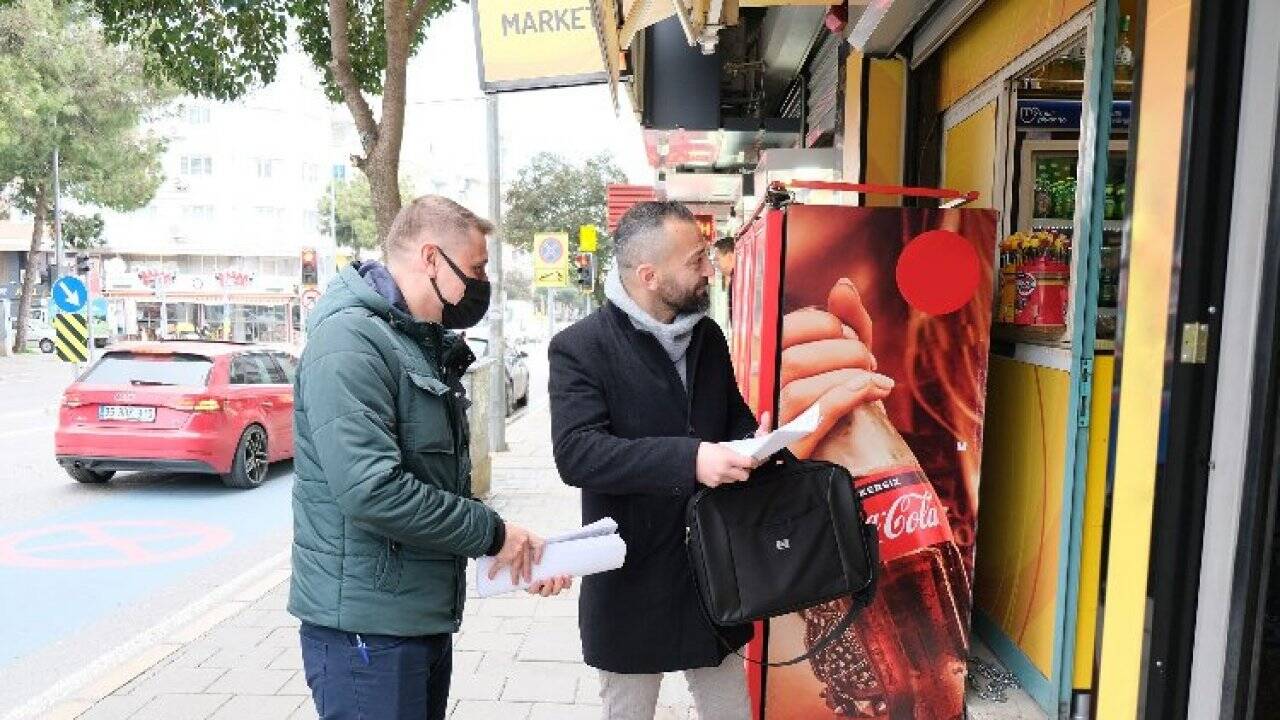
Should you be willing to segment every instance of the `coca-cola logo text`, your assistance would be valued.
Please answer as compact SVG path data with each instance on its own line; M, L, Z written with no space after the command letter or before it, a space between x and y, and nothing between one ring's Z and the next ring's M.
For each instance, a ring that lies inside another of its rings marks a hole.
M938 509L933 493L929 491L920 493L905 493L897 496L887 510L868 515L867 523L877 527L885 538L890 540L895 539L904 534L913 535L922 531L936 528L941 524Z

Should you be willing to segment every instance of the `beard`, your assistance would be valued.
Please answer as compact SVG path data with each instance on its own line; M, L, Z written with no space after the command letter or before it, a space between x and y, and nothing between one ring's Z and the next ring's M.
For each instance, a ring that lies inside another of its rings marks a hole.
M660 297L664 304L678 315L683 314L703 314L709 310L711 302L708 283L704 277L699 283L689 288L679 288L664 284L660 289Z

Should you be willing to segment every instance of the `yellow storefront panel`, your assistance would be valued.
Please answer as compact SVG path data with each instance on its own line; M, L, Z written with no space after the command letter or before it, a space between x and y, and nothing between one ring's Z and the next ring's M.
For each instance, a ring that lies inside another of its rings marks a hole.
M985 444L979 506L978 546L974 593L976 609L993 622L1047 678L1053 674L1055 603L1057 599L1066 432L1070 382L1069 373L999 356L990 357Z
M1092 5L1091 0L1004 0L999 2L986 2L964 26L960 28L941 50L939 61L939 106L945 110L1078 13Z
M944 142L943 175L943 187L965 191L977 190L981 196L967 207L991 207L995 182L996 142L996 106L993 101L947 131Z
M1123 342L1120 375L1114 480L1107 563L1107 590L1102 629L1098 715L1099 720L1132 720L1138 711L1153 502L1163 392L1174 240L1177 230L1191 13L1191 0L1148 0L1145 11L1144 54L1137 111L1137 134Z

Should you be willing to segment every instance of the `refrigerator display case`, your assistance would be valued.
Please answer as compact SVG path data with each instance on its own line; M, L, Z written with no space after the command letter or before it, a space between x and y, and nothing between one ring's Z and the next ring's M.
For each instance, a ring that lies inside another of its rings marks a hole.
M1017 220L1015 231L1001 242L999 257L999 298L996 316L1000 335L1012 341L1067 345L1071 336L1071 321L1081 270L1079 253L1075 253L1076 181L1079 140L1028 140L1021 142L1016 186ZM1115 337L1123 221L1128 203L1125 180L1127 141L1114 139L1110 144L1110 165L1105 193L1103 240L1099 278L1097 338L1105 342Z
M779 720L863 717L951 720L963 714L965 666L968 657L972 573L990 325L997 214L992 210L811 205L781 201L756 215L739 236L732 341L735 369L747 400L757 414L769 411L781 425L818 402L824 418L817 433L791 448L800 457L841 463L851 471L870 524L880 532L881 566L877 597L840 639L808 661L786 667L747 666L756 717ZM845 599L770 620L759 627L748 655L756 660L783 661L806 652L842 618ZM866 401L870 366L896 383L883 401Z

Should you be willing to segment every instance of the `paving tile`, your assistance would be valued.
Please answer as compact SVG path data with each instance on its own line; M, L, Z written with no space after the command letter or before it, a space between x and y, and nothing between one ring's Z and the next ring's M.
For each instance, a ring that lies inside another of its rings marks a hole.
M236 648L230 648L218 652L201 663L200 667L231 669L265 669L287 649L278 646L268 645L259 645L248 649Z
M168 694L156 696L129 719L131 720L206 720L221 706L228 702L232 696L227 694Z
M152 700L152 696L132 695L124 695L120 696L109 696L96 702L92 708L79 716L78 720L123 720L131 716L144 705Z
M501 696L506 677L498 675L456 674L451 678L450 689L450 697L460 700L498 700Z
M290 648L286 648L269 663L268 669L291 670L299 670L303 669L301 649L300 645Z
M583 663L580 639L576 631L571 634L562 629L552 628L539 628L530 632L517 653L517 659L521 661L554 661L570 663Z
M227 671L221 669L168 667L160 670L130 688L128 694L144 696L155 696L167 694L198 693L203 692Z
M478 651L464 651L454 650L452 658L452 663L453 673L455 676L472 674L476 672L477 668L485 653Z
M602 705L600 694L601 688L601 683L598 677L585 677L579 679L578 688L576 698L576 703L580 705Z
M532 706L529 720L599 720L602 710L598 707L586 707L562 704L539 703Z
M524 640L524 636L520 634L490 633L479 632L477 633L462 633L456 638L455 650L466 650L471 651L517 653Z
M294 671L281 670L247 669L238 668L229 670L207 689L210 693L230 693L238 695L272 695L282 688L287 681L294 675Z
M297 710L290 716L289 720L318 720L318 714L315 709L314 704L308 700L303 702Z
M537 672L522 671L508 677L501 696L502 701L521 702L571 703L575 700L577 688L577 679L570 676L558 676Z
M287 720L304 701L310 703L306 698L295 696L282 696L238 695L217 710L210 720Z
M527 720L531 708L531 704L493 701L459 701L449 720Z
M301 671L296 671L292 676L276 693L278 695L302 695L310 697L312 692L306 682L305 673Z

